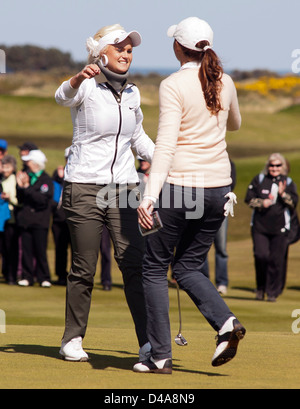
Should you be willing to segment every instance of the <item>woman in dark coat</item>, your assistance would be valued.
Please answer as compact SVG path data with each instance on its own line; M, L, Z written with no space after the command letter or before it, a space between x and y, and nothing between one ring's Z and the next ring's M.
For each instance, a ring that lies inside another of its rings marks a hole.
M21 207L17 214L17 222L21 232L23 254L22 255L22 279L17 283L21 286L29 286L34 284L34 272L38 281L42 287L51 287L49 268L47 258L47 241L50 219L53 194L53 183L51 177L44 171L45 167L46 159L45 155L39 150L31 150L29 154L20 158L25 162L29 169L29 173L23 172L17 172L17 196L19 204ZM36 265L32 262L36 259Z
M245 202L254 210L251 225L251 230L254 248L254 254L257 288L256 299L263 300L266 293L268 301L275 301L282 291L284 286L287 265L286 260L289 243L289 237L291 229L291 222L298 200L298 196L295 183L288 176L288 165L286 160L280 153L273 153L269 157L263 172L255 176L248 187Z

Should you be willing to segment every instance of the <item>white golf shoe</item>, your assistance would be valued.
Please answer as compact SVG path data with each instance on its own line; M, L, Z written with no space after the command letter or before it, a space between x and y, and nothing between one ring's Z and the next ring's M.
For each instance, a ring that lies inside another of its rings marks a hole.
M26 287L30 286L30 284L28 280L27 279L23 279L19 281L18 280L18 285L22 287Z
M219 294L223 295L227 295L227 286L223 285L219 285L217 288L217 292L218 290Z
M52 284L48 281L46 280L44 281L39 285L43 288L51 288Z
M219 366L224 364L230 361L236 354L238 346L239 341L243 339L245 335L246 330L238 320L234 317L230 317L224 324L216 337L217 341L217 347L212 359L212 366Z
M79 336L66 343L62 343L61 347L59 352L63 359L68 361L79 362L86 362L90 359L89 358L85 351L83 350L82 345L82 337Z
M133 370L134 372L145 373L151 373L168 374L172 374L172 359L170 358L158 360L154 360L152 356L145 361L141 362L140 362L134 365Z

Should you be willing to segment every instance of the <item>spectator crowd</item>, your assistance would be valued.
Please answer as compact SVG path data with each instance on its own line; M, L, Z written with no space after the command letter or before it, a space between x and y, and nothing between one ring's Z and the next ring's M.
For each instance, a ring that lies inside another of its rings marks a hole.
M71 243L70 233L62 206L62 196L64 176L64 165L59 165L50 177L46 172L45 168L47 160L46 156L34 143L26 142L19 146L19 154L22 161L22 169L18 171L16 158L8 153L8 142L0 138L0 253L2 261L2 275L8 285L31 286L37 282L42 288L49 288L53 284L66 286L68 271L68 256ZM269 301L275 301L285 287L287 264L288 245L300 239L300 227L294 211L298 200L296 188L290 179L283 175L288 173L288 162L279 154L272 154L268 160L264 171L253 180L249 186L245 201L255 210L251 225L251 232L254 243L254 256L257 286L255 299L262 300L266 291ZM101 260L100 270L101 272L100 283L107 292L112 288L111 270L111 242L108 230L104 227L100 246ZM48 236L51 227L55 250L54 266L56 281L51 281L51 277L47 254ZM139 163L138 173L142 192L147 181L150 164L137 156ZM274 255L271 244L257 245L258 233L269 239L277 236L280 244L274 248ZM292 216L292 228L288 227L288 232L297 230L295 238L282 233L282 219L287 225L287 210ZM278 202L270 193L278 184L281 189ZM265 232L261 232L258 222L258 216L266 225ZM268 201L270 196L277 203L275 207ZM270 226L278 226L276 233L270 231ZM216 262L216 282L220 266ZM271 213L277 206L279 210L274 217ZM227 267L226 237L224 251ZM220 294L227 293L220 290L217 281L216 285ZM65 151L65 160L67 160L69 147ZM286 246L282 241L282 237L286 237ZM227 290L228 277L226 272L226 289ZM258 256L258 248L262 256ZM264 187L270 181L270 186ZM208 276L207 271L202 272ZM257 185L257 189L252 188Z
M24 287L32 286L36 281L42 288L50 288L52 284L65 286L67 281L68 267L68 256L71 243L69 230L62 205L62 196L64 176L64 165L59 165L50 177L45 170L47 159L44 153L33 142L25 142L19 146L19 153L22 163L22 169L17 171L17 159L8 153L8 144L6 140L0 138L0 254L2 262L2 275L6 283L10 285L18 285ZM104 225L100 247L101 260L100 269L100 283L105 291L110 291L112 287L111 268L111 242L109 232ZM54 269L56 280L52 282L47 254L48 236L51 228L55 251ZM150 164L140 159L139 175L146 174ZM67 160L69 148L64 151L65 160ZM141 181L143 186L146 181Z
M8 142L1 138L0 143L0 251L2 258L2 274L7 284L12 285L17 284L24 287L31 286L37 281L42 288L51 288L50 270L47 256L48 234L51 225L55 247L55 273L57 277L55 284L66 285L68 254L68 249L70 242L70 238L61 203L64 174L64 166L58 166L51 178L45 171L47 159L44 153L34 144L30 142L26 142L19 146L19 154L22 161L22 170L17 170L17 159L8 153ZM69 152L66 148L65 155Z

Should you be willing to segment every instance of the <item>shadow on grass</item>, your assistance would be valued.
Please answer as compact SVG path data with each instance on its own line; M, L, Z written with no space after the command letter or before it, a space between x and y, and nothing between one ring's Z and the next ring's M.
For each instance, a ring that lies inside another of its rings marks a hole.
M248 292L254 293L256 291L251 287L244 287L234 286L230 288L233 288L231 289L238 290Z
M257 301L255 302L259 301L257 300L253 297L249 297L235 296L231 296L225 295L221 297L225 300L228 299L236 300L249 301Z
M289 290L295 290L300 291L300 286L290 286L286 288Z
M104 370L110 367L122 370L128 370L132 371L133 366L137 361L137 357L133 354L127 351L106 350L100 349L87 349L90 358L88 362L92 367L93 369L100 370ZM12 344L0 347L0 353L16 354L25 354L52 358L62 360L58 352L58 347L29 344L30 345L20 344ZM173 371L179 372L203 375L211 377L226 376L226 375L217 373L184 369L180 365L176 364L173 359ZM120 357L109 354L110 352L129 356L123 357L125 356ZM70 362L65 363L71 365L76 363ZM99 354L89 351L99 351ZM77 365L84 365L84 363L77 363Z
M108 355L101 355L89 353L91 366L95 369L104 369L108 367L115 367L121 369L128 369L132 370L133 365L137 362L137 357L129 358L119 357ZM222 374L200 371L190 370L181 368L181 366L175 363L173 358L173 371L179 372L196 374L208 376L228 376ZM120 353L124 355L125 354L132 355L129 351L124 351L106 350L98 349L93 351ZM123 364L126 359L128 364L130 360L130 366Z
M253 288L247 287L242 287L234 286L236 287L231 287L232 290L236 290L243 291L250 293L254 294L253 295L252 297L243 296L239 296L227 295L222 296L222 298L227 299L243 300L256 301L257 301L255 298L255 292Z

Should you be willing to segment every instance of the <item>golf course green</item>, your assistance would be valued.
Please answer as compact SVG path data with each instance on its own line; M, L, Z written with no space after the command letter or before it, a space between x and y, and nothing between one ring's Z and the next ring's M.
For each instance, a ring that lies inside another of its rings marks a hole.
M189 344L183 347L173 344L173 374L169 376L133 373L132 368L138 358L138 346L131 317L125 301L121 275L114 261L112 269L113 286L112 291L103 291L100 282L100 266L97 271L88 328L83 345L90 358L88 363L72 363L63 361L58 354L64 327L65 287L53 286L49 289L41 288L37 285L27 288L6 285L0 275L0 308L5 318L5 332L0 321L0 389L135 389L151 391L161 389L175 391L201 389L298 389L300 385L300 268L300 241L290 247L286 288L275 303L255 300L255 277L250 230L251 209L243 202L247 187L252 178L261 171L268 156L273 152L280 152L288 159L291 166L290 176L300 188L300 105L283 106L278 101L282 96L275 95L275 99L248 94L241 93L242 128L237 133L227 135L228 150L237 170L237 183L235 191L239 202L235 207L235 216L229 220L228 244L229 264L229 288L224 300L247 329L246 335L239 345L237 356L228 364L215 368L211 366L211 359L215 350L215 333L210 327L185 293L181 292L182 332ZM47 95L40 96L33 92L15 92L0 95L0 138L8 139L9 153L18 158L18 144L30 140L38 144L48 158L46 170L51 176L58 165L64 164L64 149L71 144L72 136L71 116L68 109L57 106L52 95L55 87ZM155 140L158 118L157 85L149 85L141 89L145 131ZM177 335L179 326L176 288L169 288L172 337ZM51 273L54 281L54 249L51 230L49 236L48 254ZM214 248L209 253L211 278L214 282Z

